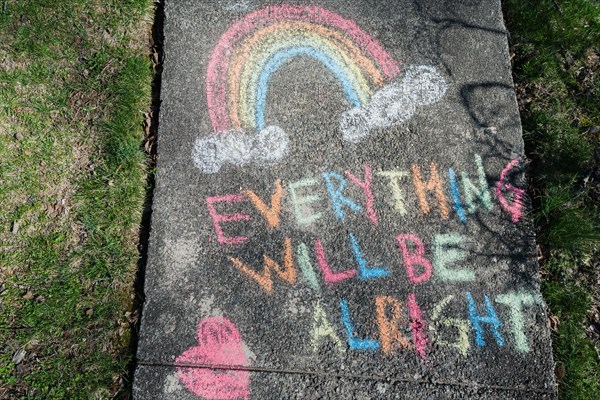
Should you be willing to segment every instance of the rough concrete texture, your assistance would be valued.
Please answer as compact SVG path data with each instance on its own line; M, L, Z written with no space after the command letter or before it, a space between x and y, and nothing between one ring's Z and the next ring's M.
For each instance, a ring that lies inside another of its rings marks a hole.
M328 399L556 399L550 339L539 281L523 173L523 142L511 77L505 29L498 0L439 1L435 0L279 2L167 0L157 171L143 314L134 391L137 399Z

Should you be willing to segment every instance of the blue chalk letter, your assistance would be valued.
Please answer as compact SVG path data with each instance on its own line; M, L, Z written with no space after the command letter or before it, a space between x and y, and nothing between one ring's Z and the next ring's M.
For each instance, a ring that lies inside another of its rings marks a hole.
M325 181L331 201L334 210L338 219L339 220L343 221L345 217L345 213L343 207L346 206L356 213L360 213L362 211L362 207L343 195L343 191L347 185L347 181L339 174L334 172L324 172L322 175ZM339 184L336 188L333 182L333 179L337 180Z
M453 196L454 207L460 221L464 223L467 221L465 213L460 197L460 193L456 175L455 171L450 167L448 171L449 176L452 198Z
M349 237L351 246L356 260L359 266L359 278L363 280L374 278L389 276L389 272L385 266L378 266L369 268L367 262L364 258L358 242L355 236L351 233L349 233Z
M350 348L354 350L369 350L373 351L377 350L380 346L379 340L367 339L360 339L355 336L354 332L354 328L350 317L348 303L345 299L340 300L340 304L342 315L342 321L345 328L348 342Z
M496 339L496 343L500 346L504 346L504 340L499 330L502 324L496 315L493 307L487 295L484 295L484 299L487 315L483 316L478 315L476 305L470 292L467 292L466 295L468 303L469 318L476 334L475 342L480 348L486 345L484 338L484 330L481 324L486 323L492 325L492 331Z

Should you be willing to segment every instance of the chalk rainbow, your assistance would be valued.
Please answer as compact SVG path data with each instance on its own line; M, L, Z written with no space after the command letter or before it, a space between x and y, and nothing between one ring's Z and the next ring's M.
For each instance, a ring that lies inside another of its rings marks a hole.
M321 63L337 80L349 106L340 116L339 129L343 140L356 144L368 137L372 132L402 123L412 118L418 107L432 105L443 97L448 87L443 76L431 65L410 65L403 67L402 77L398 64L379 42L364 31L355 23L337 14L314 5L301 6L281 4L267 7L250 13L233 23L220 38L210 57L206 77L207 104L212 126L212 133L197 138L192 149L192 159L196 167L204 173L217 173L226 163L240 166L249 164L268 165L278 162L288 155L289 137L283 128L275 124L266 125L265 113L270 81L274 73L297 57L309 57Z
M233 24L221 37L210 58L206 78L207 103L214 132L221 133L233 130L262 131L265 127L265 108L269 82L274 72L296 57L301 56L311 57L324 65L339 81L345 97L354 108L365 107L373 93L395 78L400 72L398 64L384 49L381 44L350 20L317 6L297 6L284 4L265 8L250 13Z

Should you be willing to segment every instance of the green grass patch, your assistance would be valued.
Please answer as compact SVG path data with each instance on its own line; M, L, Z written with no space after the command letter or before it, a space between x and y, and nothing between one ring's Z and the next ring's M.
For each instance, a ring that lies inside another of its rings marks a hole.
M147 54L153 9L151 0L105 1L63 0L8 1L5 13L0 13L0 196L0 392L0 398L47 399L112 398L128 386L123 381L130 356L129 347L133 284L139 255L137 243L146 187L147 160L142 146L144 113L150 106L152 72ZM20 360L12 357L24 349L26 355Z
M551 312L560 322L554 336L554 353L558 371L560 397L566 400L600 398L600 364L598 344L593 342L585 327L590 326L600 329L600 322L593 319L593 309L598 306L599 274L594 267L598 261L600 242L600 156L599 136L596 127L600 125L600 4L592 0L508 0L503 3L510 39L511 49L514 53L513 66L521 112L527 154L531 162L529 172L539 242L542 246L544 257L542 261L543 292Z

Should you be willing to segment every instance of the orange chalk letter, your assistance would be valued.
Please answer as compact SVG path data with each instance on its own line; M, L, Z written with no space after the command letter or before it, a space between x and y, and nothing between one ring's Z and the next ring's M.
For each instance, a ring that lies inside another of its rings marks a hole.
M379 337L382 349L386 355L392 354L395 349L410 348L410 341L400 332L399 325L402 321L401 310L401 302L392 296L377 296L375 300L377 312L377 322L379 330ZM391 309L391 313L388 317L386 313L387 309Z
M420 207L424 215L430 214L430 207L427 198L427 192L434 190L434 195L439 205L441 215L443 219L448 219L449 214L449 210L443 187L442 182L437 171L436 163L430 163L430 179L426 182L422 181L421 174L419 167L414 163L412 167L413 181L416 193L418 197Z
M272 291L273 281L271 277L271 271L274 270L279 277L284 281L293 286L296 281L296 270L293 262L292 253L291 238L285 238L284 242L283 263L283 271L280 266L280 265L267 255L263 255L264 259L264 267L262 272L257 272L239 259L234 257L230 258L235 267L248 276L260 284L267 293L271 293Z
M275 189L271 197L271 205L270 207L258 196L251 190L244 190L244 192L253 205L261 212L270 228L278 228L280 224L281 202L283 195L283 190L280 179L275 181Z

